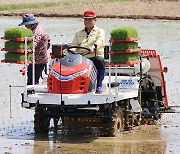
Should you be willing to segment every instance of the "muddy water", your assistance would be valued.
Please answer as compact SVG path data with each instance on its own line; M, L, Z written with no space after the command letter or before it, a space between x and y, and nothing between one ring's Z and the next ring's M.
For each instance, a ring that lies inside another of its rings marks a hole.
M157 126L142 126L132 131L121 134L116 138L104 138L96 136L97 137L79 136L70 134L59 131L56 134L51 130L48 136L35 136L33 128L33 119L34 111L21 108L21 97L20 93L25 89L21 87L13 87L11 90L12 97L10 99L10 90L9 85L16 86L24 86L24 78L19 71L24 66L20 65L4 64L0 63L0 106L1 104L0 112L0 153L25 153L29 154L33 153L37 154L42 153L122 153L120 154L153 153L161 154L168 153L179 153L180 149L180 117L178 113L172 114L165 114ZM127 26L131 26L137 29L142 40L139 42L143 48L156 49L159 53L161 55L162 63L169 68L169 72L165 75L167 86L168 97L170 105L180 105L180 96L179 92L180 88L180 82L179 77L180 71L179 67L180 59L180 26L179 22L155 21L147 21L143 20L139 21L129 20L107 19L99 19L96 24L105 29L106 35L106 43L108 43L109 35L111 30L116 27ZM49 18L38 18L38 19L49 33L52 41L52 43L67 43L71 42L74 32L83 27L81 19ZM0 35L3 36L5 28L14 27L22 20L18 18L0 18L0 19L1 26L0 27ZM0 52L0 59L4 59L4 53ZM4 42L3 39L0 43L0 47L4 47Z
M159 124L155 126L144 126L138 127L131 131L120 134L117 138L107 137L91 137L87 135L86 136L78 135L73 135L63 134L59 131L56 135L54 132L50 132L48 136L43 135L35 136L32 131L30 134L28 130L21 130L21 134L18 133L18 127L17 131L9 133L1 138L1 144L0 149L1 153L26 153L30 154L33 153L37 154L42 153L47 154L51 153L55 154L60 153L72 153L70 154L78 153L76 154L83 153L81 154L87 153L100 154L98 153L109 154L140 154L138 153L145 154L162 154L179 153L180 146L179 137L180 137L179 132L179 124L175 123L174 119L174 115L168 115L168 119L167 121L167 116L164 116L162 121L165 120L161 125ZM168 120L170 123L168 124Z

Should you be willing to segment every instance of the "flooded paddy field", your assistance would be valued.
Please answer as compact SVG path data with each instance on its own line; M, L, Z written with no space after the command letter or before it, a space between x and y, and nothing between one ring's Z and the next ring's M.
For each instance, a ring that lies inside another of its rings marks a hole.
M95 154L99 153L112 154L148 154L178 154L180 147L179 133L180 129L178 121L179 117L174 114L164 115L162 119L163 123L156 125L145 125L135 128L131 131L126 132L122 133L117 137L101 137L89 135L79 135L65 134L59 130L56 134L51 130L48 135L35 135L33 129L33 123L26 124L25 123L23 127L19 126L14 128L10 128L7 134L1 137L1 141L0 150L1 153L8 153L19 154L17 153L33 154L31 153L37 154L41 153L44 154L49 153L56 154L60 153L69 154L78 154L91 153Z
M16 86L24 86L25 81L19 70L23 68L23 65L0 63L0 106L0 153L24 154L57 153L94 153L115 154L113 153L130 154L142 153L147 154L155 153L160 154L178 154L180 150L180 114L178 113L164 114L158 124L151 126L147 125L134 128L135 129L129 132L125 132L114 138L108 137L100 137L97 135L92 136L84 135L74 135L65 133L60 130L56 133L51 130L47 136L43 135L38 136L34 134L33 126L34 115L34 111L25 109L21 107L21 93L25 89L22 87L12 87L10 96L10 90L9 85ZM155 49L160 54L163 66L168 66L168 72L165 76L167 87L167 91L169 103L172 106L180 106L180 78L179 80L180 70L179 66L180 62L180 26L179 22L169 21L132 20L108 19L98 19L97 25L105 29L106 35L106 41L107 45L111 30L117 27L127 26L131 26L137 29L139 33L141 47L147 49ZM50 35L52 43L69 43L71 42L76 31L83 27L83 23L82 19L62 18L37 18ZM0 30L0 35L3 36L5 28L16 27L21 22L21 18L5 18L1 17L0 20L1 25ZM0 40L0 48L4 47L4 41ZM0 51L0 59L4 59L4 53ZM179 112L177 107L175 111Z

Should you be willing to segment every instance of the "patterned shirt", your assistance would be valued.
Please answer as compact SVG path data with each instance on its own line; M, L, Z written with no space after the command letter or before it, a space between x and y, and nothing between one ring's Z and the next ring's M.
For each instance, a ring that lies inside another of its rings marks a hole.
M104 57L105 38L105 33L103 29L101 29L95 25L94 27L89 34L89 36L85 30L85 28L77 32L76 33L74 38L72 42L72 45L85 47L90 48L94 48L94 44L98 45L97 46L96 55L99 56ZM81 49L77 49L76 52L79 53L86 53L89 52ZM95 55L94 51L92 54L90 54L84 55L88 58L91 58L95 56Z
M48 48L48 44L50 41L49 35L47 34L46 33L42 28L42 26L38 24L37 26L36 24L32 31L33 33L34 40L35 56L35 63L38 64L46 64L48 62L47 53Z

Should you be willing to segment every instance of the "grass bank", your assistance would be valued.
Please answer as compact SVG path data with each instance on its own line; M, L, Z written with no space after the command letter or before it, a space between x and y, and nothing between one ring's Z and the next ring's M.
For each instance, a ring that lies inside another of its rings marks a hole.
M89 4L98 3L96 4L101 3L106 3L123 2L133 2L137 0L90 0L86 1L82 0L62 0L52 1L54 0L50 1L40 2L37 1L37 2L33 0L33 1L26 3L22 3L24 2L20 1L16 3L8 3L8 0L7 1L6 5L5 3L0 2L1 6L0 4L0 11L16 10L33 9L38 9L43 8L54 7L62 5L71 5L76 3L77 4ZM158 0L161 1L177 2L180 0ZM141 0L143 1L145 0Z
M0 11L9 10L19 10L26 9L30 9L34 8L32 9L41 8L52 7L60 5L65 5L65 3L59 2L45 2L41 3L37 3L21 4L1 4L0 7Z
M95 3L108 2L106 3L113 2L132 2L135 0L95 0L97 1L91 0L87 1L81 0L62 0L59 2L44 2L30 3L32 2L27 3L23 3L7 4L9 3L5 4L1 4L0 7L0 11L11 10L17 10L30 9L34 9L45 8L58 6L63 5L70 5L74 3L87 3L85 4Z

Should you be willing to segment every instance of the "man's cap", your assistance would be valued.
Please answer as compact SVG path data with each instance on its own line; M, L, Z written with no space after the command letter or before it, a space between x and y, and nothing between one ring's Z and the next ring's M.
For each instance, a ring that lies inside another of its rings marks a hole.
M38 22L35 18L33 14L26 14L22 16L22 21L18 26L27 25L31 24L29 25L34 24L38 23Z
M84 13L84 17L82 18L96 18L96 13L92 11L85 11Z

